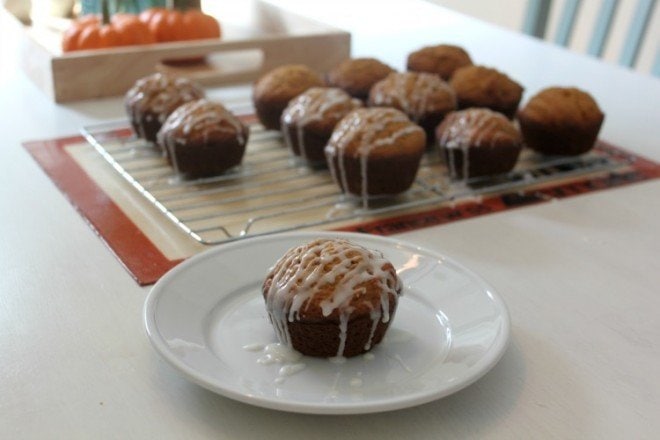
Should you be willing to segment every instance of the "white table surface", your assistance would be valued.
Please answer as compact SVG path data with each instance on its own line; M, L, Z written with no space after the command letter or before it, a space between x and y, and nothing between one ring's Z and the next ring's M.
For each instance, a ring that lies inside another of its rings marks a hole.
M2 23L0 45L0 164L0 271L0 438L285 438L614 438L656 438L660 429L660 202L660 180L623 187L402 234L396 237L429 247L460 261L494 285L509 306L512 323L512 342L498 365L481 380L453 396L415 408L382 414L343 417L298 415L253 407L223 398L188 382L160 358L150 346L143 327L142 306L149 288L140 288L19 144L21 141L74 134L84 124L123 116L119 98L57 106L46 98L16 67L15 45L6 36L12 27ZM660 162L660 81L461 16L420 1L326 2L322 8L312 2L280 1L304 14L352 31L354 56L375 56L402 69L406 53L430 43L451 42L465 46L477 63L495 66L526 85L525 100L541 88L557 84L579 86L591 92L607 114L601 137Z

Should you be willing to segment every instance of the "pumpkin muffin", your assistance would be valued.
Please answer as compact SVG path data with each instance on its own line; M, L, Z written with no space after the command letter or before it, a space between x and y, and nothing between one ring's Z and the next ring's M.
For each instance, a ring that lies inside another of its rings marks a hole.
M455 179L466 179L481 176L497 175L511 171L517 162L522 146L522 139L518 130L512 122L500 113L484 108L473 108L450 113L438 127L436 135L438 145L448 167L450 178Z
M257 80L253 89L253 102L257 116L266 129L280 130L280 119L283 112L290 100L312 87L319 87L323 85L321 77L311 69L303 65L284 65L270 71Z
M325 163L324 149L336 125L347 113L356 108L362 107L362 102L352 97L340 88L313 87L290 101L281 118L281 127L285 142L294 154L311 163Z
M244 154L249 134L248 128L221 104L202 99L182 105L168 117L158 134L159 143L164 147L169 161L173 166L176 173L188 178L198 178L216 175L240 164Z
M524 141L528 147L543 154L552 155L578 155L590 151L595 143L600 129L604 120L604 115L595 100L588 93L576 88L551 87L543 90L529 100L525 107L517 114Z
M444 80L449 80L457 68L472 65L473 63L468 53L462 48L458 46L445 44L424 47L414 52L410 53L407 59L407 71L434 73L438 75Z
M521 85L504 74L494 69L481 66L468 66L457 69L449 82L456 93L459 110L471 107L485 107L503 113L512 120L515 115L524 90Z
M338 123L325 149L326 158L333 178L343 191L360 196L365 204L369 196L398 194L410 188L418 171L420 161L426 146L426 136L423 129L409 120L403 112L392 108L366 108L351 111Z
M369 95L369 91L373 85L395 71L393 68L374 58L352 58L344 61L338 65L326 74L326 83L331 86L341 88L354 97L366 101Z
M185 103L203 98L205 94L201 86L185 78L162 73L156 73L137 80L133 87L125 95L124 105L132 126L137 136L152 142L157 142L157 134L165 120L176 108Z
M377 83L371 89L368 102L370 106L391 107L401 110L413 121L425 129L428 139L432 139L436 127L446 114L456 109L456 98L454 92L448 84L435 74L411 72L404 73L393 73Z
M321 357L352 357L370 350L381 341L393 318L402 289L402 284L393 266L380 252L367 249L343 239L318 239L289 250L279 259L268 273L262 287L268 315L280 342L306 355Z

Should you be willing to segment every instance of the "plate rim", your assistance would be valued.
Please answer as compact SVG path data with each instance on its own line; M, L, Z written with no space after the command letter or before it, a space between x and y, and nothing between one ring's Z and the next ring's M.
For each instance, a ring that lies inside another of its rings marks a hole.
M150 289L143 306L143 321L148 339L152 346L159 355L187 379L215 393L240 402L264 408L303 414L316 414L337 415L379 413L417 406L440 399L468 387L489 372L499 361L506 351L510 341L511 325L508 307L496 289L481 276L454 259L443 254L405 240L363 233L327 231L294 231L253 237L225 244L206 250L187 259L169 271ZM239 248L248 243L294 239L310 239L319 237L341 237L349 239L383 242L395 247L401 246L418 251L450 263L477 279L482 286L486 288L493 303L499 308L501 319L500 334L478 362L479 368L463 379L436 392L412 394L408 399L394 398L382 399L378 402L345 402L338 404L323 402L315 404L284 401L246 394L224 387L219 386L216 382L200 376L196 369L186 364L174 354L158 330L155 311L165 286L190 267L217 254L229 251L233 248Z

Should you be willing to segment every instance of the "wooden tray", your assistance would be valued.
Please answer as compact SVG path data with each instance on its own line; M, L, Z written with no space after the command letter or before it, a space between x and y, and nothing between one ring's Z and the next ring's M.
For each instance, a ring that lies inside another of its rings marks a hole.
M74 52L63 54L60 45L63 26L41 23L23 27L22 64L28 76L46 93L59 103L80 100L123 95L137 79L157 71L169 71L186 76L208 86L250 82L265 72L281 64L302 63L320 72L326 71L350 55L350 33L295 15L262 1L240 2L242 10L237 13L235 5L230 9L207 10L220 19L223 30L223 38L219 40L203 40ZM171 61L192 58L203 59L195 63L172 63ZM231 21L230 13L240 16L242 21ZM221 6L222 2L212 2L212 6Z

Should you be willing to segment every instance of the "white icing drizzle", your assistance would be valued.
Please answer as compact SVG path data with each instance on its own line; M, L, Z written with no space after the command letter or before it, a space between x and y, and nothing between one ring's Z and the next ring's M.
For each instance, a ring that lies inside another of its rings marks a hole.
M381 309L371 309L370 316L372 321L372 325L370 331L369 339L365 345L365 350L369 350L371 347L371 342L377 328L377 325L381 318L381 313L382 315ZM384 317L382 322L387 322ZM388 321L389 319L389 313L388 315Z
M339 325L340 333L340 340L339 347L337 353L338 356L341 356L344 352L346 341L347 335L347 331L349 316L350 312L348 313L340 313L340 321ZM328 316L329 312L323 311L324 316ZM343 303L343 297L341 301ZM352 296L353 292L350 293Z
M260 343L254 343L250 344L247 344L242 347L244 350L257 352L265 349L265 345Z
M401 281L392 269L390 264L379 251L372 251L342 239L319 239L290 250L277 262L270 272L271 282L265 294L267 310L281 343L291 346L287 322L296 322L312 303L319 306L323 317L337 316L339 324L340 341L336 357L343 356L347 334L347 328L351 315L360 304L355 302L364 291L363 283L375 281L380 292L379 311L369 313L375 327L379 321L386 322L390 315L390 298L394 298L395 304L402 289ZM332 286L332 293L324 298L317 297L327 286ZM373 311L373 306L366 298L363 303ZM371 346L371 339L366 345Z
M404 362L400 355L397 354L392 357L392 358L396 360L405 371L409 373L412 373L412 369Z
M295 364L300 360L301 354L292 349L288 346L280 343L272 343L263 347L261 351L265 354L257 360L257 363L265 365L269 365L277 363L280 364Z
M282 366L279 370L279 376L290 376L299 372L306 368L306 364L302 363L297 363L293 364L287 364Z
M289 126L295 128L296 137L299 153L302 158L307 160L307 150L304 139L304 129L311 123L325 119L330 120L334 125L351 110L362 106L362 102L349 96L344 90L337 88L313 87L290 101L282 116L282 129L286 145L294 152Z
M340 365L346 363L347 359L346 357L342 356L335 356L327 359L333 364Z
M468 177L471 147L492 146L499 138L509 138L513 135L509 132L505 131L500 128L503 122L510 124L507 118L501 114L485 108L469 109L451 113L443 123L445 127L437 143L447 149L448 167L451 179L457 179L459 174L456 165L456 149L462 153L462 177L465 181ZM491 139L488 145L483 144L485 139Z
M361 194L363 206L367 209L368 203L368 160L373 151L379 148L388 147L396 144L400 138L415 132L424 133L422 128L412 123L403 112L391 108L368 108L353 110L344 117L336 127L325 150L332 177L342 187L344 192L349 192L348 181L344 157L357 157L360 161ZM388 137L381 134L393 124L400 124L400 128L393 131ZM336 167L333 159L336 158ZM355 148L351 145L355 143Z
M289 347L280 343L273 343L266 345L258 343L248 344L243 346L244 350L264 353L257 360L257 364L266 365L280 364L282 365L278 370L278 376L274 380L275 384L280 384L284 383L286 378L295 374L305 369L307 364L299 362L302 355Z
M405 72L401 73L392 73L374 87L369 101L375 105L395 106L399 108L415 122L419 122L424 115L430 112L445 110L449 110L456 107L456 97L452 88L438 76L434 74L419 72Z

